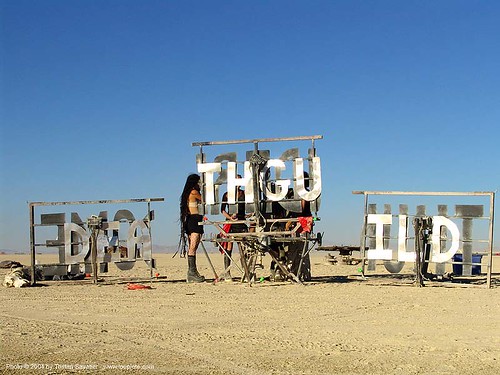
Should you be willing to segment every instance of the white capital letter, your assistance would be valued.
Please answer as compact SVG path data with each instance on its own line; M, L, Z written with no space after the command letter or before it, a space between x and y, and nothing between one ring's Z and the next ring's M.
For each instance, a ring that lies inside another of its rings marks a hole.
M79 225L74 223L64 223L65 243L65 264L74 264L78 263L83 262L90 249L89 244L90 234L83 228ZM71 255L72 247L72 232L76 233L77 237L80 236L82 244L81 242L82 251L77 254Z
M407 252L406 246L407 226L407 215L399 215L399 222L398 245L398 261L404 262L408 261L409 262L415 262L416 256L416 252Z
M277 180L275 183L276 189L276 193L271 192L265 184L265 180L264 177L269 169L272 167L274 167L279 171L286 169L285 164L282 160L278 159L271 159L267 161L267 162L265 167L261 173L261 188L265 193L266 197L272 201L279 201L283 199L286 195L291 182L289 179L283 180Z
M151 240L148 229L146 225L143 220L135 220L130 226L128 232L127 245L128 249L128 260L135 260L136 258L135 250L137 245L142 245L141 251L141 255L144 260L151 260L152 256ZM141 231L140 235L136 236L136 231Z
M309 191L305 189L304 183L303 158L298 158L294 160L294 174L296 179L295 183L295 187L298 195L303 199L308 201L312 201L316 199L320 196L322 187L321 184L321 172L320 157L313 157L312 168L311 172L312 176L313 187Z
M368 259L375 259L392 260L392 250L383 248L383 225L392 225L392 214L368 214L367 221L368 224L376 224L376 249L369 249L367 253Z
M459 243L460 233L456 224L449 219L443 216L433 216L432 243L432 261L437 263L441 263L446 261L452 258L457 251L459 247ZM450 230L452 239L452 244L449 250L445 252L440 253L440 240L441 242L440 234L441 226L445 226Z
M250 162L246 161L244 164L244 178L237 178L236 173L236 162L227 162L227 181L228 203L232 204L236 203L236 198L235 194L237 186L245 186L245 203L253 202L254 197L253 192L253 179L252 174L250 168Z
M198 173L205 173L205 196L206 204L212 205L215 203L214 182L214 173L221 171L221 163L199 163L198 166Z

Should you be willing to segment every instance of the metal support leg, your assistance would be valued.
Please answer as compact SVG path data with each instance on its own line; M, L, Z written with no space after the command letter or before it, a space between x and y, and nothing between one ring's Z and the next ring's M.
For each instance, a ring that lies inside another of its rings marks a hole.
M240 260L244 269L244 275L242 281L243 283L245 276L249 284L251 284L250 276L248 266L246 262L245 252L238 242L238 247L240 256Z
M224 255L229 257L230 260L231 258L231 266L224 270L224 273L226 273L233 264L243 275L244 272L237 264L232 257L228 255L227 251L218 243L218 247L223 251Z
M214 274L215 279L216 281L218 280L218 276L211 260L202 241L200 241L200 243L204 252L206 256L210 266Z
M293 280L302 285L304 285L301 281L296 275L291 272L288 271L274 255L270 252L269 253L271 257L280 268L283 273L288 276L292 278Z
M304 244L301 255L301 259L300 259L298 268L297 273L298 278L300 279L301 271L303 263L303 260L307 253L308 255L309 253L309 251L306 252L307 247L308 248L307 244L308 244L307 238L304 242Z

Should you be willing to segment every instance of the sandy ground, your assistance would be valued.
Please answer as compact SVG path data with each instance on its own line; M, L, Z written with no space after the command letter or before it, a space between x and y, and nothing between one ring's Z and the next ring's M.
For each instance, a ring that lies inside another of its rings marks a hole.
M500 284L497 279L492 290L483 285L430 283L424 289L413 286L411 277L397 279L385 276L382 267L378 277L359 280L358 266L341 264L333 265L325 261L326 252L314 252L312 258L313 281L303 286L287 282L273 283L266 281L252 285L235 282L185 284L186 260L167 254L156 254L159 278L150 284L145 278L150 272L142 261L130 271L120 271L113 265L102 283L93 286L90 281L44 281L41 286L30 288L0 288L1 314L1 373L59 374L83 373L236 374L500 374ZM206 276L212 275L206 259L201 252L198 257L199 269ZM127 284L130 280L152 286L151 290L127 290ZM12 259L29 265L29 255L1 255L0 260ZM213 253L212 257L220 272L223 257ZM52 261L56 256L46 254L38 257L42 263ZM269 257L264 257L265 270L259 272L266 277ZM6 270L0 270L2 281Z

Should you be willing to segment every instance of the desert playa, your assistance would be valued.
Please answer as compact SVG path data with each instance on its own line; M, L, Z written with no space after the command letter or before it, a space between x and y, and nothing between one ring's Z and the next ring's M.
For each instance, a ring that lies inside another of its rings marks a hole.
M287 282L272 283L266 280L252 285L233 282L185 284L186 260L167 254L156 254L158 278L150 283L147 265L139 261L131 271L120 271L113 264L99 285L92 285L91 280L71 281L42 281L40 286L29 288L1 288L1 372L6 374L137 373L180 374L494 374L500 373L500 289L497 275L491 290L483 285L430 283L424 288L415 287L410 276L395 278L381 272L379 276L360 279L357 265L331 264L326 261L326 253L313 251L312 256L312 280L303 286ZM213 276L202 252L198 257L199 271L213 281ZM29 255L0 255L0 260L14 260L29 265ZM128 290L128 282L140 283L152 289ZM210 257L221 269L223 257L214 253ZM47 254L38 257L44 262L55 262L55 255ZM269 259L263 257L262 277L266 276ZM499 257L495 257L494 270L498 268ZM2 281L7 270L1 270Z

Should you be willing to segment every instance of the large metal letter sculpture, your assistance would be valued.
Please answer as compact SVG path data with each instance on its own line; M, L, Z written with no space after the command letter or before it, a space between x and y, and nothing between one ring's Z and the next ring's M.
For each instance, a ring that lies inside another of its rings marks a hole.
M481 259L484 255L488 255L487 270L487 284L491 287L491 277L493 245L494 192L390 192L354 191L353 194L365 194L365 218L360 248L364 258L368 260L368 270L372 272L375 268L374 260L383 260L387 270L392 273L397 273L401 271L405 262L414 262L422 260L425 273L430 262L436 264L436 275L445 275L444 263L460 264L460 275L469 276L480 273ZM390 205L386 205L385 213L376 213L376 204L368 204L368 197L373 195L434 196L449 196L490 197L490 214L484 217L484 205L455 205L454 215L448 215L448 207L444 205L437 205L437 215L430 216L426 215L426 206L417 206L416 214L408 215L408 205L400 205L400 211L399 215L390 214ZM407 251L407 243L410 238L417 239L419 234L414 233L412 238L408 231L409 216L415 219L428 217L429 227L429 239L426 243L425 254L417 259L416 251ZM489 223L488 238L472 236L473 219L487 219ZM389 243L391 239L390 231L395 216L398 223L397 250L390 248ZM481 243L486 243L487 249L477 247ZM457 221L462 221L462 231L460 231ZM365 246L367 239L370 247L365 251ZM473 250L473 243L477 246ZM365 266L363 262L363 273Z
M150 202L157 201L163 201L163 198L147 198L143 199L104 201L51 202L30 202L30 222L32 266L32 275L34 275L35 267L36 247L42 246L49 247L57 247L59 251L59 264L42 265L44 277L76 275L74 274L96 272L91 266L100 263L101 272L106 272L108 262L114 263L120 269L124 270L131 269L134 265L136 260L142 259L151 267L155 266L152 256L152 245L150 229L151 222L154 218L154 212L150 210ZM77 212L71 212L71 222L66 222L66 213L59 213L41 214L40 224L35 224L34 207L43 206L53 206L91 204L134 203L138 202L148 202L147 216L143 219L136 219L130 210L117 210L113 221L107 221L107 211L102 211L97 215L92 215L87 222L83 222ZM35 229L40 226L57 226L57 239L49 239L43 244L36 244L35 239ZM91 248L96 248L95 259L90 259ZM123 224L128 224L128 228L124 231L120 229ZM99 222L99 225L90 224ZM35 282L34 277L31 284Z
M243 258L248 259L248 264L244 264L245 277L249 282L254 274L256 254L265 252L271 255L286 276L297 281L310 279L309 243L321 242L321 236L312 234L313 217L319 209L322 186L320 157L316 155L314 141L322 136L302 137L213 142L195 142L192 146L200 146L200 152L197 156L197 167L202 179L202 210L213 215L218 214L222 198L221 192L226 189L227 197L228 213L232 214L238 212L240 217L231 223L247 229L236 233L223 231L224 221L204 220L203 224L213 225L221 232L224 242L238 242L238 248L244 252ZM298 148L292 148L285 151L277 158L272 158L270 150L260 150L257 145L262 142L282 142L284 141L313 141L307 157L301 157ZM203 150L203 146L246 144L253 144L254 149L245 152L245 160L238 161L235 152L219 154L209 161ZM283 264L283 258L277 252L278 247L287 254L284 258L295 259L293 264ZM235 193L239 190L244 190L244 203L242 196ZM305 276L300 271L307 268L309 273ZM242 217L242 203L245 207L245 218ZM210 239L218 243L218 238ZM219 243L222 252L226 252Z

